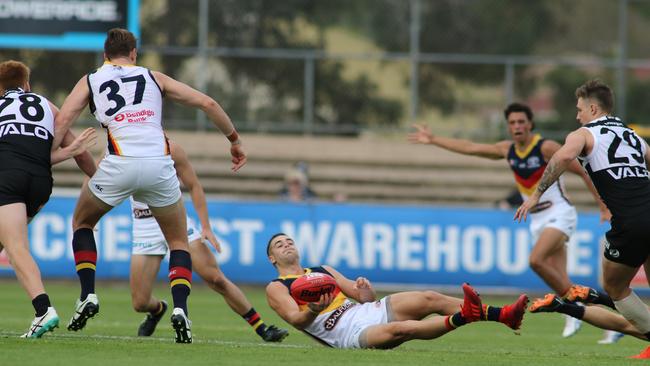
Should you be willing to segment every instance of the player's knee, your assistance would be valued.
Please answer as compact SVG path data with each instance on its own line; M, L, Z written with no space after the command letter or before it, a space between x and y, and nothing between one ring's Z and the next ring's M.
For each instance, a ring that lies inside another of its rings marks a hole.
M434 291L422 291L422 294L427 304L436 304L443 300L444 296L441 294Z
M613 299L619 299L623 297L623 294L627 287L628 286L621 286L618 281L605 278L604 280L603 278L603 288L609 296Z
M140 298L134 298L132 299L132 303L133 309L137 312L147 312L149 311L148 306L149 304L148 299Z
M414 336L415 329L412 325L413 321L403 321L397 322L390 323L390 327L388 329L391 335L391 338L396 341L405 341L410 339Z
M542 258L536 257L532 257L532 255L529 259L529 265L532 270L536 272L539 272L543 270L545 266L544 260Z
M206 280L210 286L210 287L219 292L225 291L226 285L226 279L224 275L221 271L213 271Z

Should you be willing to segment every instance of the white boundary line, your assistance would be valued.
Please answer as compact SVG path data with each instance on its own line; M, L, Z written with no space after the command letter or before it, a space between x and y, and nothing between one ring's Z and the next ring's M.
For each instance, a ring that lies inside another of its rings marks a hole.
M96 339L134 341L134 340L146 342L157 342L174 344L173 338L149 337L121 336L99 335L91 335L46 333L42 338L51 339ZM229 346L243 346L281 348L306 349L316 348L313 346L275 343L261 342L246 342L224 341L212 339L198 339L194 338L192 343L205 344L215 344ZM21 333L2 331L0 331L0 338L19 338Z

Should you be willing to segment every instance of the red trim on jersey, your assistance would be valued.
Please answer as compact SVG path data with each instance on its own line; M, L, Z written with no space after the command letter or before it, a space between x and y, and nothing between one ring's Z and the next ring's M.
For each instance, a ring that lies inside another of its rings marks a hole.
M526 188L530 188L534 186L538 183L542 176L545 170L546 166L547 165L543 165L527 178L522 177L515 172L514 171L514 175L516 183Z
M122 155L121 148L120 150L119 146L111 134L109 129L107 127L107 137L109 145L109 152L114 155Z

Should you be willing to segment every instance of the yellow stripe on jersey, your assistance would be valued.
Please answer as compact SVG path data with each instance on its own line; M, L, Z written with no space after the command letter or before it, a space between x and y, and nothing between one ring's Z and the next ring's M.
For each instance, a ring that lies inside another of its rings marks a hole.
M177 285L185 285L190 288L191 288L191 284L188 280L181 278L177 278L179 279L174 279L174 280L170 282L170 287L173 287Z
M321 311L320 314L327 313L333 311L342 305L346 301L347 297L341 292L340 291L337 295L327 308ZM307 304L302 304L304 305L299 305L300 310L302 311L307 309Z
M78 271L82 269L86 269L88 268L94 270L96 270L96 265L92 263L85 262L77 265L76 266L76 271Z
M526 196L530 196L534 193L537 188L539 183L534 184L534 185L529 188L526 187L518 183L516 185L520 193L526 195Z
M300 277L304 275L310 274L313 271L309 268L304 268L304 273L302 274L294 274L283 276L279 276L278 279L282 280L291 279L295 279Z
M516 154L520 159L524 159L532 150L537 144L541 138L541 135L537 134L533 137L533 138L530 144L526 147L524 151L521 151L517 150L516 145L514 149L514 150Z
M108 142L112 147L112 148L114 151L115 155L119 155L120 156L122 155L122 151L117 142L111 134L109 130L107 128L107 132Z

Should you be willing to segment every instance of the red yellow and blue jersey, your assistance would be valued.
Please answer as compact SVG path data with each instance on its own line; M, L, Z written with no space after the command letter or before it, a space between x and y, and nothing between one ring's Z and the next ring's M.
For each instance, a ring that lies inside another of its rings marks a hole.
M514 174L515 181L518 189L523 199L526 200L537 188L547 166L547 162L542 153L542 145L545 140L539 135L535 135L530 143L524 151L518 151L513 143L510 148L507 156L508 162ZM553 205L572 205L566 197L562 177L560 177L556 182L551 185L545 193L540 197L538 211Z
M316 273L323 273L329 275L333 277L326 269L321 266L316 267L304 268L304 274L297 275L280 276L271 282L279 282L286 286L288 291L290 292L291 284L298 278L302 276L313 272ZM349 301L347 297L341 292L339 292L330 305L325 309L320 314L328 313L332 311L341 306L344 302ZM301 311L305 310L308 306L305 304L298 304Z
M347 328L346 326L337 325L342 316L351 308L357 305L352 302L340 291L331 303L326 309L322 310L310 325L303 329L303 332L325 346L332 347L340 343L342 337ZM279 282L286 286L289 293L292 283L298 278L304 275L314 272L323 273L332 276L325 268L320 266L316 267L304 268L304 273L295 275L281 276L271 282ZM307 310L307 304L298 304L301 311Z

